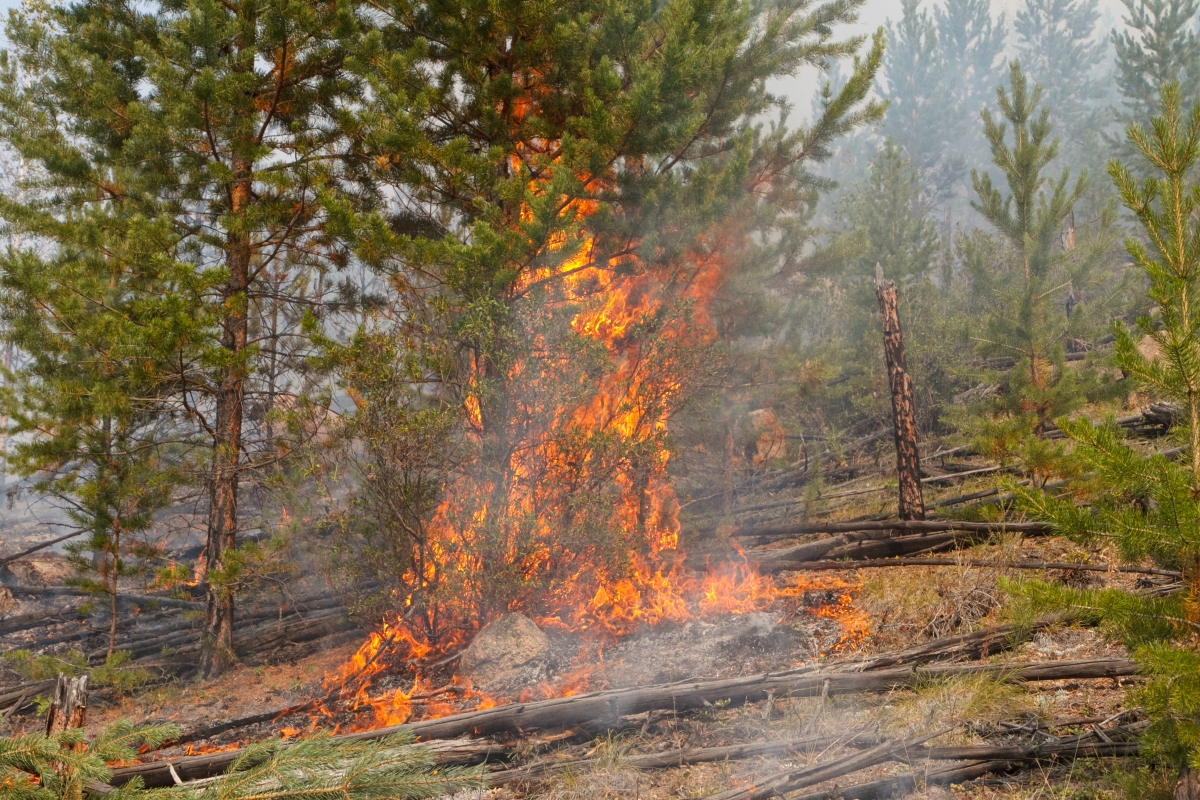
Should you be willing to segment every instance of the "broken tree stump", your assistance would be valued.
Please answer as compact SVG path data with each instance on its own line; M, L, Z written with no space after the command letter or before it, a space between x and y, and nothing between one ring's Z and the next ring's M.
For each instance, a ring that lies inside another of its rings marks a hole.
M892 404L899 485L899 516L901 520L923 520L925 515L919 468L920 460L917 445L917 431L911 378L907 372L903 338L898 316L896 284L884 278L881 266L877 262L875 284L882 320L884 347Z
M72 678L60 673L57 680L54 696L47 715L46 735L51 736L70 729L83 727L86 713L88 676L84 675Z

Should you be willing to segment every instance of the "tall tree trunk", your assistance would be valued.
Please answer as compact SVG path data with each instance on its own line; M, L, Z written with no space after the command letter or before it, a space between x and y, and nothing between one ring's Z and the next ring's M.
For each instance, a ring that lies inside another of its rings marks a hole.
M923 498L919 472L919 454L917 444L917 432L911 379L907 372L903 338L898 316L897 291L894 282L884 279L881 265L876 265L876 288L882 319L885 356L889 380L895 431L899 485L899 517L903 520L924 520Z
M225 316L222 322L222 345L229 357L216 397L216 419L207 546L206 645L201 667L206 676L217 675L232 662L233 654L234 597L232 587L222 583L225 553L236 545L245 384L244 352L248 336L248 306L247 294L252 250L248 233L236 228L227 235L226 260L229 276L224 290ZM235 156L233 167L234 177L230 194L232 216L236 220L242 217L250 200L251 163Z

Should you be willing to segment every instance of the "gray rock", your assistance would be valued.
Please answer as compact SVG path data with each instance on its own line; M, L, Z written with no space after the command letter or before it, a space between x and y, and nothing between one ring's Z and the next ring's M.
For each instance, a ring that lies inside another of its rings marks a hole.
M524 665L546 652L550 645L549 640L533 621L519 613L508 613L483 628L464 652L459 662L458 672L476 685L481 685L511 678Z

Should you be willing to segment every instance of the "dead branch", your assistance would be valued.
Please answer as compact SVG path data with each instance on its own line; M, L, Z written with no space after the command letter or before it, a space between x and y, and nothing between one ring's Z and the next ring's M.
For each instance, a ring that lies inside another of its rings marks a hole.
M943 637L926 643L890 653L885 653L854 665L851 669L858 671L871 671L904 665L911 666L954 657L984 658L1010 650L1026 640L1031 635L1045 629L1074 621L1074 615L1068 612L1059 612L1042 616L1025 626L1007 624L949 637Z
M0 566L7 564L62 542L82 535L85 531L75 531L73 532L47 541L12 555L0 558Z
M788 792L826 782L881 763L898 759L906 751L939 734L935 733L917 738L885 742L875 747L828 762L778 773L755 781L751 787L731 789L708 796L705 800L766 800Z

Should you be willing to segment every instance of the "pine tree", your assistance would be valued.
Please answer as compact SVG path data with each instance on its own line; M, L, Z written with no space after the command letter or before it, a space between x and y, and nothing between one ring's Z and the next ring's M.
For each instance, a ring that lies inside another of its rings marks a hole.
M880 264L888 278L905 286L925 278L935 262L941 247L941 238L936 225L920 203L922 189L919 175L905 156L904 151L894 142L889 139L872 164L869 179L846 203L845 214L862 242L863 251L856 261L855 278L863 278L874 275L875 264Z
M924 175L937 169L947 151L952 151L953 132L945 124L956 116L952 96L946 91L948 66L939 44L939 33L934 18L926 11L921 9L921 0L902 0L902 16L898 22L888 24L889 47L885 55L883 71L888 86L879 92L888 99L889 106L884 129L892 138L902 143L912 164Z
M979 339L984 353L1017 360L1004 403L1008 416L1019 425L1030 425L1039 435L1051 419L1083 401L1076 373L1064 370L1062 343L1071 327L1071 318L1079 320L1084 312L1070 301L1071 291L1084 291L1090 275L1111 243L1111 213L1099 221L1099 233L1080 251L1064 248L1059 234L1088 182L1083 174L1071 185L1070 169L1065 167L1056 180L1045 173L1058 151L1058 139L1052 139L1048 108L1040 108L1041 86L1031 87L1018 62L1010 66L1010 90L998 89L997 95L1003 122L996 119L988 108L983 112L984 132L992 147L993 162L1003 175L1008 188L1007 196L993 184L990 174L971 173L977 198L971 205L999 232L1008 253L997 262L1005 268L996 271L997 261L985 256L978 239L963 239L966 265L974 282L988 299L988 313Z
M883 52L883 37L836 39L833 29L854 19L859 2L703 0L597 5L574 0L551 4L387 4L389 23L354 56L371 100L358 119L379 184L412 201L402 208L340 211L338 233L359 242L356 253L392 286L391 312L367 320L365 342L391 336L399 358L415 357L411 389L413 408L455 408L458 437L475 449L445 487L433 521L403 543L408 565L420 562L424 531L437 535L442 561L401 580L431 632L457 624L440 612L457 603L473 621L497 607L536 604L587 566L584 581L630 571L630 557L673 546L673 508L665 483L666 421L696 384L698 353L725 333L715 299L735 275L802 270L811 262L812 215L826 182L809 171L830 156L836 138L880 116L882 107L866 98ZM825 64L861 53L842 88L824 87L812 125L792 125L769 83L808 64ZM416 327L449 334L437 343ZM412 336L433 344L429 350L412 345ZM437 85L418 90L432 71Z
M1129 14L1124 20L1127 30L1120 32L1113 30L1109 36L1115 48L1117 69L1116 82L1123 100L1127 121L1148 119L1158 110L1162 88L1169 83L1179 84L1183 106L1190 109L1200 98L1200 40L1194 25L1200 3L1195 0L1122 0Z
M325 274L347 262L347 254L322 234L323 196L335 192L341 201L363 195L355 185L345 108L363 97L360 85L346 72L341 38L358 30L355 3L314 4L297 0L254 0L237 4L164 2L136 5L98 0L82 4L47 5L15 13L8 25L9 48L0 100L3 139L31 167L25 195L3 199L0 213L15 231L52 246L59 258L76 251L94 259L98 240L116 239L133 258L109 265L126 271L117 282L137 287L145 275L155 276L137 300L151 326L129 331L133 349L173 352L172 414L194 426L192 463L208 489L206 568L206 672L215 673L231 658L235 595L244 560L235 554L242 525L241 486L264 457L261 426L256 428L246 412L279 389L276 381L261 391L255 379L263 349L260 321L280 302L324 312ZM140 228L150 229L154 250L139 249ZM95 301L94 314L120 315Z
M73 226L94 238L92 250L60 252L56 258L39 258L28 252L11 252L0 259L0 315L4 342L24 354L21 370L9 374L0 395L0 406L11 422L9 433L15 437L7 464L17 474L31 479L31 491L52 498L65 508L67 520L86 538L68 546L83 589L109 597L109 655L114 652L118 621L118 594L122 579L140 573L153 551L146 539L155 513L168 505L180 477L167 454L175 428L168 419L162 399L163 368L174 351L157 349L161 341L146 335L159 321L147 316L143 296L160 288L148 272L131 282L124 266L161 242L157 231L130 219L119 235L103 236L85 214L59 226ZM137 251L129 252L130 239L137 239Z
M789 319L798 334L785 340L787 368L839 378L823 386L808 387L806 402L792 414L810 416L814 408L842 410L844 424L887 424L891 414L874 279L876 263L899 285L900 316L905 335L908 368L914 382L919 425L924 433L934 430L953 395L966 389L955 363L970 357L970 344L960 335L959 290L941 275L943 239L926 206L922 179L898 144L889 140L871 163L868 178L854 185L839 209L837 221L841 234L835 248L845 253L835 273L823 273L789 310Z
M1067 497L1016 487L1021 506L1034 517L1050 522L1057 532L1085 544L1115 544L1122 559L1136 564L1148 559L1162 568L1182 571L1183 591L1161 598L1121 589L1073 590L1032 580L1019 589L1035 609L1070 607L1102 624L1110 635L1124 642L1151 679L1134 695L1151 720L1146 739L1152 756L1181 766L1184 781L1195 787L1194 771L1200 768L1200 663L1196 650L1197 610L1200 606L1200 527L1200 314L1194 299L1200 288L1200 195L1187 177L1200 159L1200 107L1184 111L1180 87L1169 83L1163 88L1161 114L1147 128L1131 124L1126 133L1154 174L1139 183L1129 166L1113 161L1109 170L1125 204L1139 221L1144 237L1126 239L1126 249L1147 277L1156 314L1139 318L1136 333L1154 343L1158 352L1140 352L1134 332L1117 322L1115 363L1155 395L1181 404L1185 455L1176 461L1163 452L1146 456L1128 442L1112 420L1098 426L1085 419L1059 422L1075 447L1062 472L1074 478Z
M1045 102L1053 125L1074 149L1095 124L1094 116L1105 94L1098 70L1105 61L1105 42L1095 34L1099 21L1098 0L1025 0L1024 6L1016 14L1015 27L1019 37L1017 52L1020 61L1033 80L1044 87Z
M924 178L927 204L954 195L969 163L984 151L973 117L990 98L1005 39L1004 15L993 21L987 0L951 0L931 15L921 8L920 0L903 0L901 20L888 26L889 47L883 69L886 86L878 91L890 101L884 132L903 146L909 158Z
M990 9L991 5L987 0L948 0L945 6L935 11L940 45L947 65L947 78L951 83L958 104L971 116L990 101L994 85L1003 65L1002 58L1006 35L1006 19L1003 13L993 20Z

